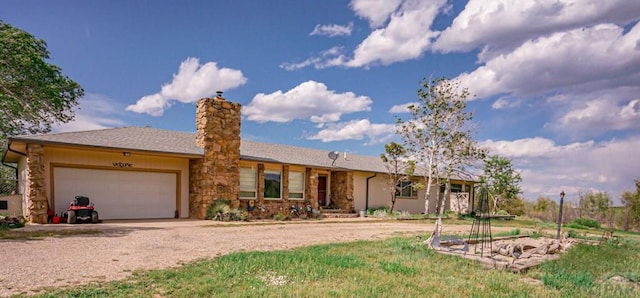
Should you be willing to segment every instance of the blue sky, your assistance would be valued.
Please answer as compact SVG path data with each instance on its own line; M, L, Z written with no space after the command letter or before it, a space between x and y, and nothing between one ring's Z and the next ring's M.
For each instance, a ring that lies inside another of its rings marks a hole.
M85 88L74 122L57 126L54 131L72 131L125 126L145 126L189 132L195 131L195 101L221 90L227 99L243 104L242 135L245 139L377 156L394 136L395 115L406 118L403 107L414 101L422 77L445 77L458 80L475 95L467 105L473 112L478 142L496 154L510 158L523 177L523 197L533 199L542 195L556 199L562 189L574 201L580 191L607 191L616 200L622 191L633 189L633 180L640 177L640 1L618 0L508 0L432 1L388 0L316 1L298 0L252 1L12 1L0 0L0 19L47 41L53 63Z

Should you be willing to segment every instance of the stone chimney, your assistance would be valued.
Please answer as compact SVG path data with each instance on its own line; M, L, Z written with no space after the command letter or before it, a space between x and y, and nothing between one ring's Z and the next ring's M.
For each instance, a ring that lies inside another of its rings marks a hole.
M234 209L238 207L239 180L240 140L241 108L240 104L227 101L222 97L222 92L218 92L217 97L200 99L197 104L196 115L196 145L204 149L204 158L190 161L190 196L189 201L190 218L206 219L207 210L212 202L217 199L223 199L230 200Z

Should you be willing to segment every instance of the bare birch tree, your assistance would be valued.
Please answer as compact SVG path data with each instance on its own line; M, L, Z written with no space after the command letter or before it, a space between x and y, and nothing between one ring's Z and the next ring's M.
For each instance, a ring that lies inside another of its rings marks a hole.
M472 113L466 110L466 100L469 95L468 89L460 87L458 82L451 82L446 79L442 78L430 81L422 79L421 87L417 92L419 103L408 107L412 118L405 120L397 118L397 132L402 138L408 156L414 159L424 178L424 184L426 189L425 198L425 212L429 212L430 198L432 187L438 187L443 182L447 184L450 192L450 181L452 176L474 162L474 159L483 157L483 151L478 148L471 136L471 131L468 125L472 118ZM444 210L444 198L437 195L438 217L432 235L426 242L431 246L432 240L440 235Z

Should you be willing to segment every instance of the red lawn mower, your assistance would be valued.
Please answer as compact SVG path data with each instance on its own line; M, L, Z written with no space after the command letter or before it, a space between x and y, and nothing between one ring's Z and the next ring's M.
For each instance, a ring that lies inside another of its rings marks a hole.
M88 222L93 223L98 223L99 221L98 213L95 209L93 203L90 203L90 198L83 196L76 196L74 201L70 202L67 213L67 223L71 224L80 223L84 223Z

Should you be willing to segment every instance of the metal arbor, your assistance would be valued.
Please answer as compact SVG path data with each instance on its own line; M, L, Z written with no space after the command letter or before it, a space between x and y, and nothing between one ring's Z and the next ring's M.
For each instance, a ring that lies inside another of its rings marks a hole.
M489 250L489 256L493 256L492 247L491 220L488 190L483 187L479 187L479 196L478 207L475 211L474 221L469 235L468 242L470 244L474 243L474 252L478 255L478 245L480 249L479 252L481 258L485 252L485 248Z

